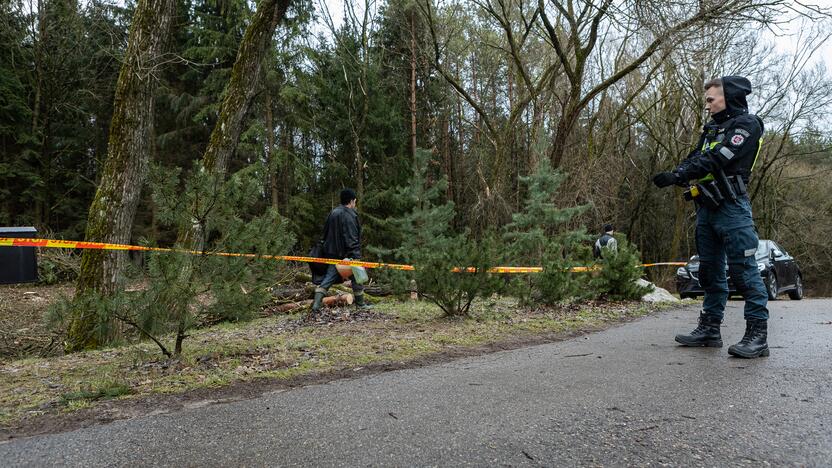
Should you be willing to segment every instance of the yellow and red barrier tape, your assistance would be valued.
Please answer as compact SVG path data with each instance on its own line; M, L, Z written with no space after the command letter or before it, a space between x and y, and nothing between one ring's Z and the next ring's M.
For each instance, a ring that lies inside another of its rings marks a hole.
M107 243L25 238L0 238L0 247L29 247L79 249L167 252L233 257L254 258L311 263L318 263L338 265L357 266L368 268L384 268L402 270L414 270L413 265L358 261L296 256L261 255L249 253L236 253L205 251L197 251L178 249ZM543 271L543 267L523 267L502 266L489 269L490 273L522 274L527 273L539 273ZM684 266L685 262L660 262L639 265L645 267L660 266L664 265L673 266ZM570 271L577 272L591 271L595 267L577 266L570 268ZM457 268L453 271L476 272L474 267Z

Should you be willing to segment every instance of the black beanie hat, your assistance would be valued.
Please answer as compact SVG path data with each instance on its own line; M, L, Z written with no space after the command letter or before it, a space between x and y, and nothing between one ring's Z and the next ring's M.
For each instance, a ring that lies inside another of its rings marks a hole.
M604 232L607 232L614 231L614 226L611 224L605 224L603 230L604 228Z
M357 199L355 191L349 188L345 188L340 193L340 200L342 205L347 205L353 200Z

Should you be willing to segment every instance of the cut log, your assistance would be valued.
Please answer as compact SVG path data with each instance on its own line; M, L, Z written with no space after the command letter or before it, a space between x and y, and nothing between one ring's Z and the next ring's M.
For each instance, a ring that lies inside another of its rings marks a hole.
M282 313L286 313L296 309L304 307L311 306L313 300L307 300L303 301L297 302L292 302L268 308L266 312L267 315Z
M314 294L315 286L311 284L302 287L272 288L270 292L273 299L278 302L287 301L299 301L312 298Z
M265 309L261 315L265 316L282 313L287 313L302 308L311 306L314 300L304 300L302 301L292 302L271 307ZM340 294L327 297L324 297L322 304L326 307L332 307L350 305L354 303L354 298L352 294Z
M340 294L335 296L325 297L322 304L328 307L338 306L349 305L353 304L354 300L354 295L347 293L349 294Z
M386 285L373 284L367 286L363 289L364 293L374 296L389 296L393 294L392 286ZM350 282L348 281L342 284L333 285L332 289L339 291L348 292L352 291Z

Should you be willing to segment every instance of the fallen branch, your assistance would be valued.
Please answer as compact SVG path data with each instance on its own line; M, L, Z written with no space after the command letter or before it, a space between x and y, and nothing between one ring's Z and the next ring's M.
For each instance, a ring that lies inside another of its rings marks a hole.
M147 331L134 321L124 316L117 314L112 314L115 318L135 328L142 334L153 341L160 349L161 351L166 357L170 358L173 356L162 343L154 336Z

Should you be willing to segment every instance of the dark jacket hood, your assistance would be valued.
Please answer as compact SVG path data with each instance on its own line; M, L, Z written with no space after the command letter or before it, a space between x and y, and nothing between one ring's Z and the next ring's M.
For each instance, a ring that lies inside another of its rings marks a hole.
M747 78L740 76L725 76L721 78L722 82L722 87L725 99L726 109L714 115L713 118L718 122L726 120L748 112L748 106L746 96L752 93L752 87L750 82Z

